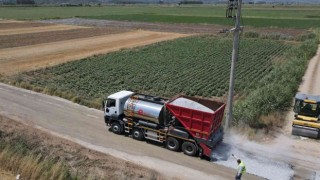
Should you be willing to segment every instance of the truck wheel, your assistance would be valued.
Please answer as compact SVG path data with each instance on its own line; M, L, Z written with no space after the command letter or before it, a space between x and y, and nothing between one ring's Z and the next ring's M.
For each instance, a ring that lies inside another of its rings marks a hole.
M121 125L117 122L113 122L111 125L111 131L116 134L121 134L122 133L122 129Z
M167 149L174 151L178 151L180 147L179 141L175 138L171 137L170 136L167 140L166 145Z
M144 135L141 129L137 128L134 128L132 131L132 138L137 140L142 141L144 139Z
M182 146L182 150L184 153L185 154L191 156L195 156L197 152L197 148L194 143L188 142L187 141L183 143Z

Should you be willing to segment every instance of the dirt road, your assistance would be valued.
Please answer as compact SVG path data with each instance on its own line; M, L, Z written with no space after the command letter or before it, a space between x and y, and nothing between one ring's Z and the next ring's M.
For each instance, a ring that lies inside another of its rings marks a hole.
M319 45L317 53L310 61L308 67L304 76L301 85L300 83L299 91L305 93L315 95L320 95L320 47Z
M150 44L161 41L169 40L181 37L187 36L187 35L172 33L166 33L146 31L137 30L137 31L128 32L109 35L75 39L63 41L26 46L20 47L0 49L0 73L7 74L11 74L23 71L36 69L55 65L72 60L76 60L98 54L101 54L119 50L123 48L130 48Z
M196 158L187 156L181 153L172 152L160 146L134 140L132 138L116 135L108 131L104 124L102 111L97 110L78 105L63 99L33 92L2 84L0 84L0 114L15 120L26 123L53 133L58 136L77 142L85 147L93 149L149 168L154 169L170 178L193 179L234 179L235 170L218 165ZM246 174L245 178L248 180L257 179L262 179L254 176Z

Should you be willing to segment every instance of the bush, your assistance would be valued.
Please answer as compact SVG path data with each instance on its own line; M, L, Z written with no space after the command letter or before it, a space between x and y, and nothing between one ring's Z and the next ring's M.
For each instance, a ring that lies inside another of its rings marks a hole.
M244 32L244 37L249 38L258 38L260 36L259 33L252 31L247 31L249 32Z

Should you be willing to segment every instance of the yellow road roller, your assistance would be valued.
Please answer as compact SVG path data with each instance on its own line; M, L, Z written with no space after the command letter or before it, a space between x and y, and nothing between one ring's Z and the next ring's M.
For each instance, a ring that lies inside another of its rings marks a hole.
M311 138L318 139L320 138L320 96L309 95L307 94L301 93L297 93L295 97L294 111L295 113L293 122L292 127L292 135L302 136Z

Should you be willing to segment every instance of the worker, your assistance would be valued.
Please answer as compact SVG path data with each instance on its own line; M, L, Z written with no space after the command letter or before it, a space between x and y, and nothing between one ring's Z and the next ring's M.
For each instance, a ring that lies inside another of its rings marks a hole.
M246 171L246 167L243 161L240 160L242 159L237 158L232 154L233 157L237 159L238 167L237 173L235 179L236 180L241 180L241 178Z

